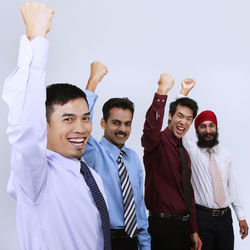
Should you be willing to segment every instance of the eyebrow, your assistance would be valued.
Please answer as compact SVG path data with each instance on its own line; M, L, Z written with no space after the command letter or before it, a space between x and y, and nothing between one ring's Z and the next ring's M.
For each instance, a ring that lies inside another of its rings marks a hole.
M185 117L185 115L183 113L179 112L176 113L179 114ZM186 116L186 117L194 119L193 118L193 116L189 115L191 116Z
M77 116L75 114L71 113L65 113L61 116L64 117L70 117ZM87 116L90 115L90 112L86 112L88 113L84 113L83 116Z

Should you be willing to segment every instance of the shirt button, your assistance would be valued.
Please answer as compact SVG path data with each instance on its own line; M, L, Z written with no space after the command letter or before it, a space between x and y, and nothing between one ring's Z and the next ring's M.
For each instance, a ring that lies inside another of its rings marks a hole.
M157 99L158 102L160 102L160 99Z

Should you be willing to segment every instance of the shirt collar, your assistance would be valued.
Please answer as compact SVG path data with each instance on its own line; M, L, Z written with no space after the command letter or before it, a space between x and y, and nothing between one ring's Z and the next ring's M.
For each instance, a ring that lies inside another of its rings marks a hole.
M124 144L121 149L116 146L110 142L103 136L100 142L100 144L102 144L105 148L108 152L109 151L113 158L117 160L121 150L123 150L125 152L124 157L128 156L127 155L128 150L127 149Z
M219 148L218 145L217 145L213 147L214 153L214 154L218 153ZM201 153L206 153L207 152L208 154L208 148L201 148L199 149L203 152Z
M52 162L56 162L57 163L52 165L55 167L58 167L62 169L68 170L75 173L75 174L79 174L80 172L81 165L79 160L74 158L69 158L65 157L58 153L47 149L47 156ZM82 156L81 160L85 162L86 163Z
M165 130L165 132L168 136L168 137L171 141L171 142L177 146L177 145L181 139L177 138L171 130L167 127Z

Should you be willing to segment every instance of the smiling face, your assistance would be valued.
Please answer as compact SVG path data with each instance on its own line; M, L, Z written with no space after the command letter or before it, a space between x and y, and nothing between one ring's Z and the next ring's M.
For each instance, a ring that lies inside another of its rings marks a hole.
M210 121L204 121L198 126L196 131L197 133L198 138L198 142L197 143L199 147L205 148L209 148L213 147L219 143L218 138L218 133L217 126L214 122Z
M198 125L197 132L204 140L209 141L213 140L215 138L217 130L217 127L214 122L210 121L206 121L202 122L199 126Z
M53 105L53 113L51 114L49 123L47 123L47 148L52 151L56 152L67 158L75 158L80 159L84 152L85 147L88 139L90 135L92 128L90 120L90 116L88 106L84 98L77 98L70 101L63 105Z
M177 138L182 138L186 133L190 127L193 121L193 110L186 106L178 105L176 109L176 111L173 116L169 113L169 119L170 121L168 126L169 128L174 134Z
M128 138L130 134L131 130L132 118L132 112L128 109L124 109L115 107L109 110L109 116L106 122L103 118L101 121L101 125L104 130L104 137L110 142L119 148L121 148Z

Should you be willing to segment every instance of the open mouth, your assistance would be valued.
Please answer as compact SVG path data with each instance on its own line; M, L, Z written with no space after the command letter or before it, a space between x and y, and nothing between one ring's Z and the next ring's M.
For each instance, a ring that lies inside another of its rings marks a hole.
M75 147L81 148L83 146L86 139L86 137L82 138L68 138L68 142Z
M181 134L180 135L184 133L185 132L185 128L178 126L177 125L176 130L177 134Z

